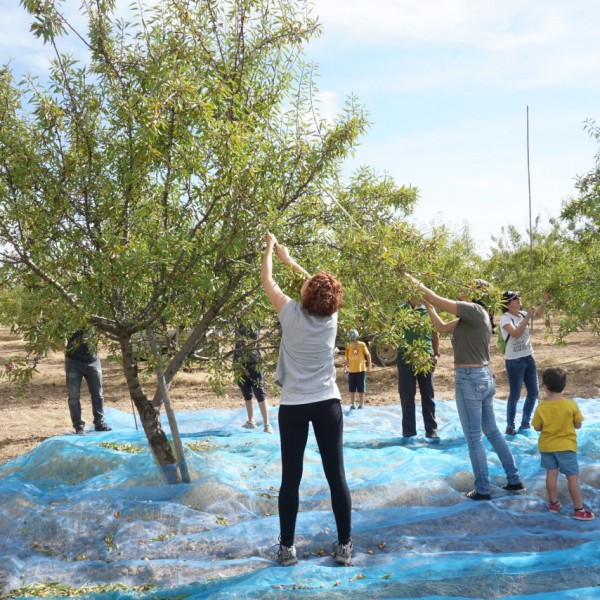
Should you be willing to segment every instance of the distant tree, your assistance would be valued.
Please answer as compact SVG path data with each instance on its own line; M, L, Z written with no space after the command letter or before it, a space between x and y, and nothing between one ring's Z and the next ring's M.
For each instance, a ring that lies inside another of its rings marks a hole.
M573 331L577 331L590 326L595 333L600 334L600 281L598 277L600 270L600 149L595 158L595 168L577 180L578 196L565 203L559 219L554 220L554 225L560 233L560 238L565 248L564 259L553 274L557 292L556 296L564 313L559 332L561 338ZM588 121L586 127L590 135L600 143L600 129L594 121Z
M529 305L540 301L544 289L552 289L551 311L558 316L558 327L555 333L560 342L569 333L590 327L595 333L600 333L600 284L597 277L600 267L600 151L596 156L596 168L578 179L577 184L579 195L564 204L559 218L551 219L549 231L543 231L538 217L533 230L533 244L513 226L508 226L497 239L490 258L485 261L485 272L492 283L501 290L515 289L522 292L524 304ZM600 129L592 122L588 122L587 127L591 135L600 141Z
M501 235L493 238L496 245L492 248L491 255L484 263L484 270L485 276L500 293L509 290L521 291L523 304L528 306L540 301L546 288L552 287L552 279L553 265L559 260L562 253L558 233L556 229L546 232L541 229L539 216L534 222L533 245L529 235L520 233L517 228L511 225L501 229Z

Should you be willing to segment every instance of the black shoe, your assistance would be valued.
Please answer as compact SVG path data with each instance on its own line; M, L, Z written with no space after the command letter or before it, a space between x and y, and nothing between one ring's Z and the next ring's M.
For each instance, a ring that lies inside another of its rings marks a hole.
M75 428L75 433L79 435L81 435L85 434L85 425L81 424L82 425L77 425Z
M517 434L517 432L515 428L511 426L507 426L505 433L508 435L509 435L513 436Z
M525 487L522 482L518 482L520 483L511 484L507 484L502 488L505 490L510 491L517 494L522 494L526 492L527 491Z
M94 426L96 427L94 428L96 432L105 432L110 431L113 429L105 423L104 422Z
M474 490L465 494L465 497L469 499L478 501L481 500L491 500L491 495L489 494L481 494Z
M440 439L439 436L436 431L431 431L433 432L426 433L426 435L425 437L429 439Z

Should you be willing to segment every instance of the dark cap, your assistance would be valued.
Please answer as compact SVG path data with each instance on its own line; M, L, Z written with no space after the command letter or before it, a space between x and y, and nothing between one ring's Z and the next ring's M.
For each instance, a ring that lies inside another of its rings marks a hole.
M507 303L515 299L520 298L520 293L515 291L507 291L503 293L502 298L503 303Z

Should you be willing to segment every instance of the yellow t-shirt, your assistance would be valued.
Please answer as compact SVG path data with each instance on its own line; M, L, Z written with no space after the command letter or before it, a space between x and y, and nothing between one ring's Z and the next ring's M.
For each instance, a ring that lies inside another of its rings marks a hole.
M354 373L363 372L367 370L366 363L366 357L370 355L367 347L365 343L360 341L352 342L347 345L345 351L346 362L349 372Z
M580 423L584 420L577 403L569 399L563 398L559 400L541 400L538 404L532 422L533 428L541 429L538 445L540 452L577 451L577 439L575 423Z

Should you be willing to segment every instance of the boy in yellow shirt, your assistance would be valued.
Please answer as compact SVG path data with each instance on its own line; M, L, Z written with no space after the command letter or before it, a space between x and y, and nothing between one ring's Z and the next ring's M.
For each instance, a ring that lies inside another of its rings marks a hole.
M580 428L584 419L576 402L563 397L562 393L566 386L566 374L561 368L547 368L542 375L542 387L546 393L546 398L538 403L532 423L535 430L541 432L538 443L541 455L541 466L546 469L546 486L549 498L548 510L556 514L562 506L557 496L558 478L559 471L566 475L568 487L574 506L573 519L588 521L594 519L594 513L584 508L578 475L579 471L577 459L577 440L576 429Z
M349 332L348 337L350 343L346 345L345 354L345 370L348 374L348 381L351 403L351 409L364 409L364 398L366 390L366 373L372 369L371 356L365 342L358 341L359 333L354 329ZM360 405L356 406L355 397L357 391Z

